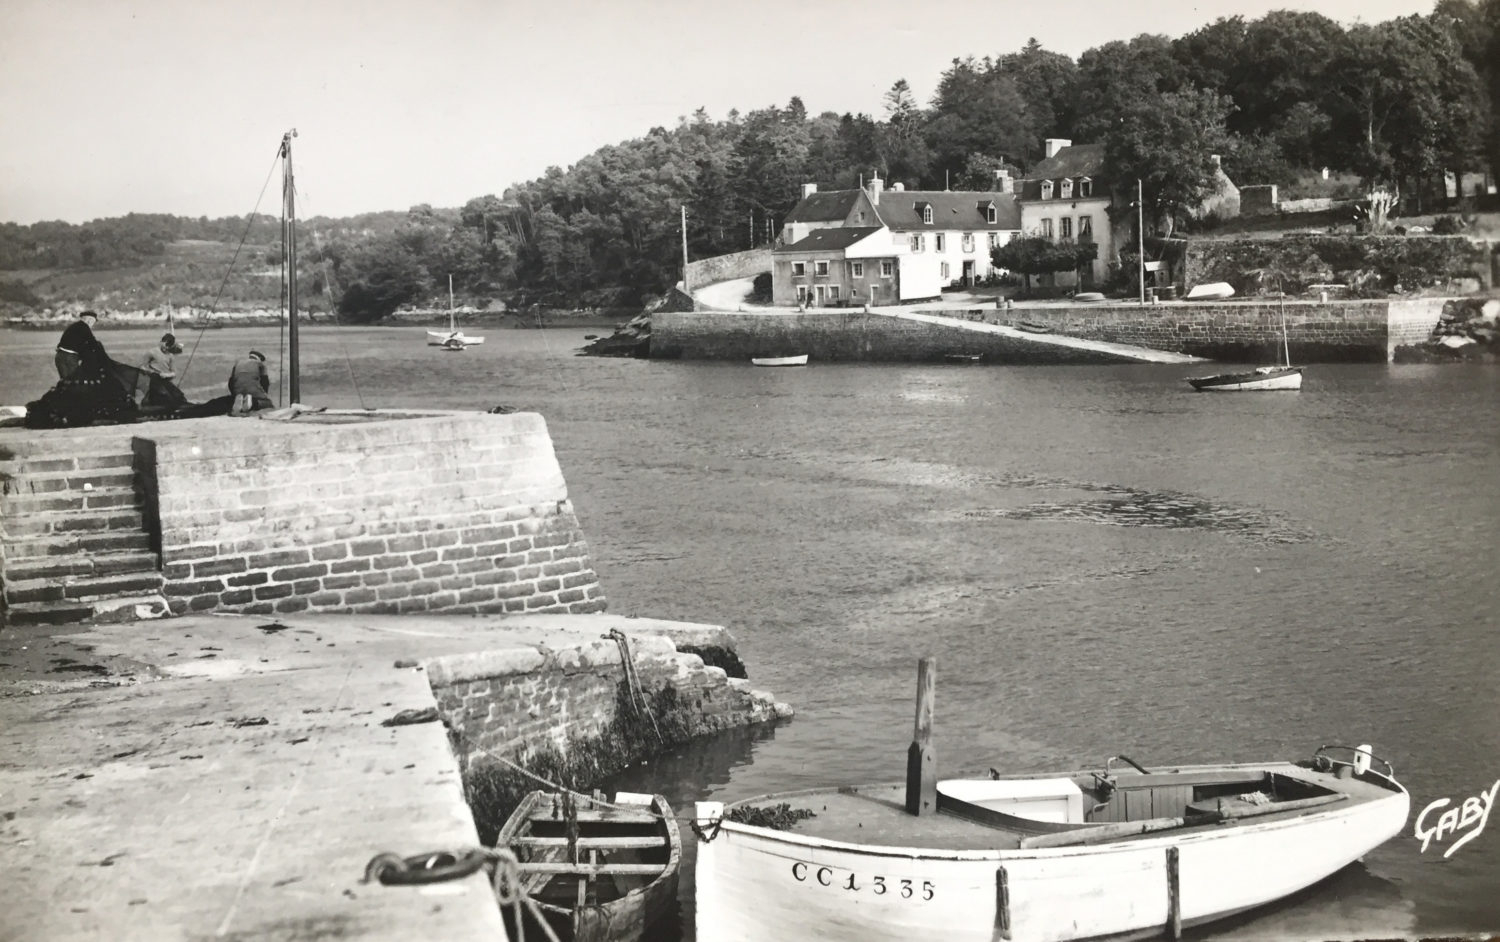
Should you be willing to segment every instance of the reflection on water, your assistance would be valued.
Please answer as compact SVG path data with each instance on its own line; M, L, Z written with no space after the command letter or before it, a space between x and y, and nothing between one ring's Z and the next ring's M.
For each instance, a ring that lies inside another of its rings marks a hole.
M967 515L973 517L993 517L1017 520L1050 520L1083 522L1115 526L1201 529L1228 533L1268 543L1297 543L1308 539L1307 535L1269 515L1243 508L1231 507L1184 495L1155 493L1115 488L1108 496L1073 503L1041 502L1018 508L968 511Z

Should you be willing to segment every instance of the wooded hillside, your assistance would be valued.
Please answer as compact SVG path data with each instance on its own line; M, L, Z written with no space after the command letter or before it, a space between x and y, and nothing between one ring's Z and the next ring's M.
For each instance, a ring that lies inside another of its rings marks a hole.
M584 157L574 165L444 211L423 205L406 212L300 223L303 278L323 280L312 290L357 319L375 319L413 302L446 299L448 274L464 302L504 301L511 305L632 307L665 290L680 277L679 208L687 206L689 252L695 259L770 243L805 181L826 189L854 187L872 172L914 188L988 188L1002 162L1025 169L1039 159L1045 137L1104 143L1118 178L1144 181L1146 204L1166 216L1205 182L1215 153L1234 182L1290 184L1323 167L1399 191L1408 209L1429 212L1442 197L1442 172L1500 166L1500 136L1492 104L1500 99L1500 0L1439 0L1432 14L1346 27L1315 12L1276 11L1258 19L1224 18L1179 38L1148 34L1090 49L1075 60L1032 42L992 58L954 60L924 107L901 78L886 93L883 115L809 113L801 99L715 120L703 111ZM58 271L134 271L139 303L187 294L203 306L221 293L211 271L187 271L166 249L187 239L233 247L264 270L279 265L276 218L200 220L135 214L76 226L63 223L0 226L0 300L14 307L80 301L83 296ZM276 278L236 283L242 302L264 286L264 304L276 304Z

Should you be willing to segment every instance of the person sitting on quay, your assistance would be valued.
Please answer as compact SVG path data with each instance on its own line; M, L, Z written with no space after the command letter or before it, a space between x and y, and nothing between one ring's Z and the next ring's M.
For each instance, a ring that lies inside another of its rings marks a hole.
M89 380L95 373L102 374L108 367L108 357L102 344L94 334L92 328L97 322L98 314L91 310L85 310L78 315L76 320L66 328L59 340L56 349L55 364L60 380L69 380L81 369L87 368L78 380Z
M163 335L157 347L147 353L141 364L141 368L169 381L175 381L176 375L173 355L182 353L184 348L176 342L175 335L169 332Z
M229 392L234 396L234 402L230 412L230 416L244 416L253 411L271 408L275 405L269 397L269 376L265 363L265 355L252 349L246 357L240 360L233 368L228 383Z

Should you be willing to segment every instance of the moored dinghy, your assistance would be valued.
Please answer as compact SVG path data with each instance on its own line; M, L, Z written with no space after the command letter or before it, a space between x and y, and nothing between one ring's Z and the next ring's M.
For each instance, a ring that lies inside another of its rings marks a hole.
M769 367L778 366L805 366L808 361L808 354L774 357L757 357L751 359L752 365Z
M522 891L538 904L550 927L563 942L635 942L676 909L681 850L679 834L672 809L662 796L619 792L611 802L564 793L560 795L537 791L527 794L500 832L496 844L508 846L517 856ZM512 938L546 938L540 926L522 927L523 935L511 924Z
M1106 761L1101 771L936 782L920 705L906 784L817 790L750 799L727 806L705 801L697 805L696 938L701 942L733 942L785 938L872 940L1071 940L1127 933L1170 933L1281 899L1324 879L1403 830L1410 800L1387 763L1372 756L1368 747L1320 747L1308 762L1178 767L1151 772L1120 756Z

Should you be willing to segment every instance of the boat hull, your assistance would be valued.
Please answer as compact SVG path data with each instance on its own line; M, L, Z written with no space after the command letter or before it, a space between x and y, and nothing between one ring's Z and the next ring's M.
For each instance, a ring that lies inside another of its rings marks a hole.
M752 358L752 365L773 367L780 366L805 366L808 361L808 354L795 356Z
M472 336L466 335L461 331L427 331L427 346L444 346L455 340L466 346L482 344L485 338L481 336Z
M582 865L570 864L563 822L549 810L551 795L533 791L521 803L498 835L497 844L509 845L518 855L522 884L560 939L573 942L638 942L676 911L682 843L671 807L662 796L619 793L612 804L591 805L588 799L580 799L584 809L577 824L576 848ZM515 933L514 913L506 913L509 929ZM532 925L525 935L541 934L541 927Z
M780 938L856 939L889 942L919 938L985 942L1000 938L1046 942L1164 931L1172 920L1171 859L1176 856L1178 921L1183 925L1203 923L1275 901L1326 878L1404 829L1410 801L1403 789L1373 800L1343 803L1300 816L1226 824L1106 843L1029 849L949 850L847 843L725 821L709 842L699 844L695 875L696 937L701 942L736 942Z
M1191 378L1187 380L1197 391L1252 391L1275 390L1300 390L1302 383L1302 369L1295 367L1283 367Z

